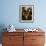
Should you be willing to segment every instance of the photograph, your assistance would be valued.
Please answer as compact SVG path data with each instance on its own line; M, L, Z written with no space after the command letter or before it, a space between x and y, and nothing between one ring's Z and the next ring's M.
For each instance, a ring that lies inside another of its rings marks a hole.
M33 11L34 13L34 6L32 5L20 5L20 10L19 8L20 15L19 19L20 17L20 22L33 22L33 16L34 18L33 14L34 15Z

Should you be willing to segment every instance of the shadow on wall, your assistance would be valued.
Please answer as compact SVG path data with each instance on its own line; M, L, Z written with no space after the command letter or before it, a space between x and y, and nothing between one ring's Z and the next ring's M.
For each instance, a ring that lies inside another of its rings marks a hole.
M5 30L7 29L4 30L4 28L6 28L4 24L0 24L0 43L2 43L2 40L3 32L7 31Z

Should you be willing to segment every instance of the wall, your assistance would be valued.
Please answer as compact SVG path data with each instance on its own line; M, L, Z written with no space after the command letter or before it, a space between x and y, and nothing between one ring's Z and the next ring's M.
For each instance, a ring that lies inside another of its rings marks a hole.
M46 28L46 5L45 7L46 1L40 0L32 0L34 1L30 0L24 0L26 1L22 0L18 1L20 0L0 0L1 4L0 2L1 6L1 10L0 19L0 26L2 24L6 26L10 24L12 24L17 28L27 28L31 27L29 28L34 27L40 27L38 26ZM19 20L19 5L34 5L34 22L32 23L20 23Z

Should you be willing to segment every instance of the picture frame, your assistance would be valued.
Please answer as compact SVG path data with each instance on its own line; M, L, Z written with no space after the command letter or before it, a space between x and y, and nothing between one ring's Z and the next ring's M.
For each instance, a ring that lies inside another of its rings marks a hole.
M20 5L19 8L19 21L22 22L26 23L33 22L34 22L34 5Z

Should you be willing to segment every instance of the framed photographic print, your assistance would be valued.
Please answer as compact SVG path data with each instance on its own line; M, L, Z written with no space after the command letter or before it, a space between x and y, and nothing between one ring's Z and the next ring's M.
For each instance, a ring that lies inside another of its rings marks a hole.
M20 22L25 22L23 23L29 22L33 22L34 18L34 5L20 5L19 8L19 16L20 14L19 18Z

